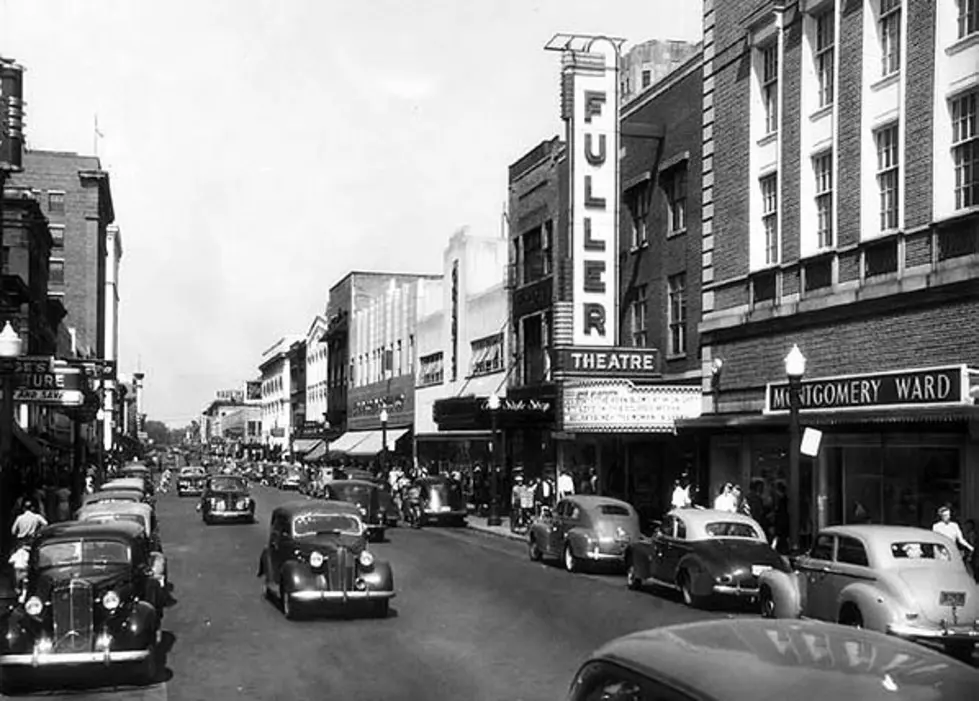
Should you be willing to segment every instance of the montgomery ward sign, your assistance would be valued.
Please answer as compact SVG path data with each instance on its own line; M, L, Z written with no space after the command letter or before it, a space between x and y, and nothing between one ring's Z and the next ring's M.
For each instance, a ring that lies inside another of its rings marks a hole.
M938 406L972 404L969 394L969 373L965 365L811 379L801 382L799 392L799 407L801 411L836 410ZM764 413L788 412L790 408L790 396L788 382L767 384Z
M655 348L621 348L558 347L556 351L556 359L555 370L566 376L611 377L659 377L658 354Z
M618 46L608 38L591 38L582 50L566 50L563 55L562 86L570 169L571 234L573 266L573 344L580 346L614 346L617 336L617 248L619 163Z
M647 432L654 433L673 432L676 419L700 417L702 410L702 394L699 386L638 386L627 380L565 385L563 392L562 406L563 430L569 432Z

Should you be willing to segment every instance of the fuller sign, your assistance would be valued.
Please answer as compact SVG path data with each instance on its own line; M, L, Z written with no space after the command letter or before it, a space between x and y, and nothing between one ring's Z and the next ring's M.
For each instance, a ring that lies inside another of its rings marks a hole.
M573 260L573 346L613 346L617 337L617 255L619 143L618 96L618 48L614 42L604 37L590 40L585 51L567 51L564 56L562 78L569 149L571 220L571 248Z

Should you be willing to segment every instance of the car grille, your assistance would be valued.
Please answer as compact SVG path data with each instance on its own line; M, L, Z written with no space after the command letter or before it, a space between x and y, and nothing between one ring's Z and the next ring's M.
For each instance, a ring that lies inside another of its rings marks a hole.
M52 609L54 644L54 652L80 652L92 650L93 624L93 592L90 584L84 581L74 580L69 583L58 586L53 590Z
M329 560L327 573L330 586L332 589L342 591L349 591L353 589L354 583L355 557L346 547L339 547Z

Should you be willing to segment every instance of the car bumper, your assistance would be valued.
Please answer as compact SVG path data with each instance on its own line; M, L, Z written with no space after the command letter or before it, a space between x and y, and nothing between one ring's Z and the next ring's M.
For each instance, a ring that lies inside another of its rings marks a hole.
M759 595L759 589L756 587L741 587L736 585L720 584L713 585L713 593L718 595L727 596L731 596L743 598L757 598Z
M309 590L300 590L288 594L293 600L306 603L311 602L338 602L343 603L381 600L394 598L395 591L382 591L358 590L345 592L337 591Z
M149 650L109 650L102 652L54 653L41 653L11 654L0 655L0 666L31 667L68 666L139 662L148 658L150 654Z
M625 554L623 553L612 553L596 552L592 550L589 550L584 553L583 558L595 562L615 562L619 563L624 562Z
M898 623L887 626L887 632L892 635L916 641L951 642L962 642L979 643L979 629L963 626L955 626L946 628L936 627L927 627Z
M178 487L177 490L179 495L203 495L203 489L196 487Z
M233 520L251 518L254 516L254 512L250 510L238 510L226 511L210 511L205 514L208 518L215 520Z

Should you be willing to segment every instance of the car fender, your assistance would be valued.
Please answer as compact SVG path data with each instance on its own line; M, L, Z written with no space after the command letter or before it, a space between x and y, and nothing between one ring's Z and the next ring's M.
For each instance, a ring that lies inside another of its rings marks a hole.
M685 571L690 579L690 583L691 591L694 595L704 597L713 594L714 577L707 564L702 558L692 553L688 553L682 557L678 563L676 574L678 577L680 572Z
M375 561L371 569L363 572L362 575L370 590L381 591L389 591L394 590L393 571L389 563L385 562Z
M888 626L894 619L894 604L890 598L869 582L855 582L842 589L837 599L837 604L834 621L838 620L840 611L848 604L856 606L860 612L864 628L880 632L886 632Z
M625 555L625 563L632 562L636 575L641 579L649 579L652 575L650 563L649 544L637 541L630 544L626 550Z
M586 554L588 544L592 539L590 534L586 529L578 528L574 528L567 532L565 539L566 544L570 546L573 555L578 558L584 558Z
M265 576L267 572L268 566L268 549L264 548L260 556L256 576L261 577Z
M759 590L762 591L766 589L770 592L775 605L775 618L800 618L805 612L805 590L803 576L797 572L786 572L773 569L762 573L758 578Z
M139 600L132 604L127 616L122 620L122 624L118 629L118 634L124 635L133 648L147 648L156 641L156 632L159 622L156 607L150 602Z
M294 591L306 589L312 586L311 580L313 579L312 571L307 563L299 560L292 559L285 562L280 569L280 580L285 587L286 591Z

